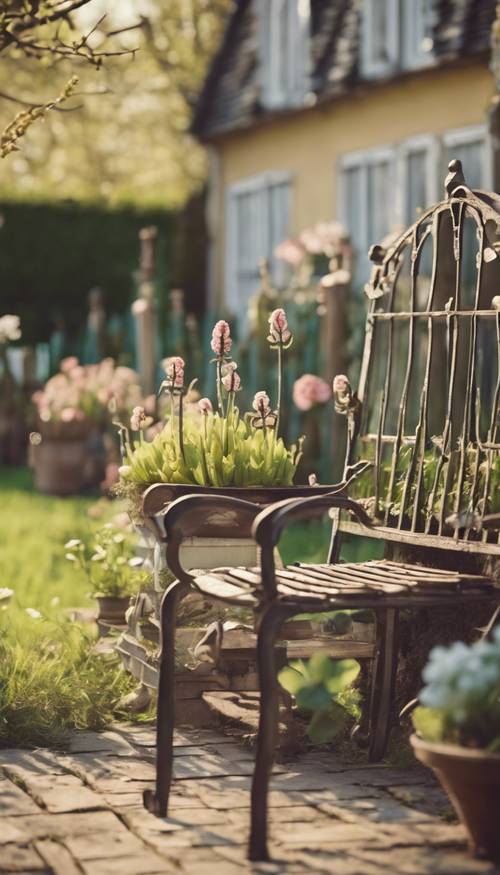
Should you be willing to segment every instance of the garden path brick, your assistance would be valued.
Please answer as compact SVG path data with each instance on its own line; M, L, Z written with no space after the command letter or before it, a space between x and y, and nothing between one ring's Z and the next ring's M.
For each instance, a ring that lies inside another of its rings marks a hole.
M429 772L417 766L398 770L395 766L349 764L323 750L284 763L272 777L270 829L274 862L250 865L246 859L249 824L249 800L253 751L212 730L175 732L174 781L168 818L156 818L142 807L142 791L154 783L154 728L150 725L113 725L107 733L76 732L68 751L0 751L0 875L10 872L42 875L239 875L415 875L500 875L500 869L468 857L464 831L457 823L448 823L449 804Z
M9 816L23 816L40 812L40 808L35 802L24 790L11 780L6 777L0 780L0 819Z
M76 776L67 774L60 776L52 776L23 779L23 783L31 797L42 807L51 813L59 813L104 808L106 804L101 795L88 787ZM14 766L10 772L17 774Z
M24 872L28 869L32 871L42 871L47 869L46 864L35 849L24 844L8 844L3 846L0 855L0 872Z
M70 752L75 753L98 752L109 752L118 755L137 755L136 748L118 733L112 731L96 732L76 731L71 738L69 748Z
M35 842L35 848L43 860L49 866L54 875L81 875L81 871L70 852L60 843L51 839Z

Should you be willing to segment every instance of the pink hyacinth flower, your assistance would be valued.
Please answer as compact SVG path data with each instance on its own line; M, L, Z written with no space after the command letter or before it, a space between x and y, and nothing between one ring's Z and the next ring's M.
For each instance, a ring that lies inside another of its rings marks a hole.
M213 411L213 407L212 403L210 399L205 397L198 400L198 409L202 414L207 415Z
M133 410L131 417L130 422L131 429L135 431L139 431L146 419L145 411L143 407L139 406L135 406Z
M232 345L232 340L230 336L230 326L225 320L219 320L214 327L212 334L211 345L211 349L217 357L221 358L229 353Z
M277 308L269 315L269 327L270 333L267 340L272 343L281 343L286 344L292 339L292 333L289 328L286 314L283 308Z
M162 364L165 370L167 377L172 383L174 387L182 387L184 383L184 373L185 363L182 357L178 356L173 356L164 360Z
M315 406L319 404L325 403L331 398L331 393L329 385L321 378L312 374L303 374L295 383L293 389L293 400L298 409L305 412L310 410Z
M342 395L350 390L350 384L348 379L346 375L340 374L342 375L336 375L333 381L333 393Z
M255 394L252 404L254 410L262 415L266 415L269 411L270 407L270 401L269 397L265 391L260 391Z
M222 379L222 384L227 392L232 392L239 391L241 387L241 380L239 375L234 369L230 369Z

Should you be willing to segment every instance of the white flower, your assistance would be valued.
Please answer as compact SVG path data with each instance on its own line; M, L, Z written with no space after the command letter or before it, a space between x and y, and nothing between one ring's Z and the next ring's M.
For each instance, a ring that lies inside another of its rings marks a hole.
M25 611L32 619L40 619L42 618L42 614L37 610L29 607L25 609Z
M0 343L4 343L17 340L21 338L20 319L17 315L6 314L0 318Z
M64 545L66 550L72 550L78 547L82 544L81 540L77 539L72 539L69 541Z
M7 587L0 587L0 602L6 602L10 601L11 598L15 591Z

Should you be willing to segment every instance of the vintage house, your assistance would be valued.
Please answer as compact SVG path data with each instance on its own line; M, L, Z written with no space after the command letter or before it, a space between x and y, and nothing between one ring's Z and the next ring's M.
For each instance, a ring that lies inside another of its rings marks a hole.
M419 209L440 198L445 166L450 157L459 157L472 187L492 187L492 161L486 118L494 86L489 64L491 27L495 12L495 0L236 0L222 44L210 69L194 118L193 132L207 147L210 158L208 228L210 241L209 303L239 313L258 284L258 261L266 256L280 282L280 268L272 254L279 241L320 220L340 219L348 227L357 251L356 284L362 283L368 269L365 251L372 242L380 241L393 226L408 223Z

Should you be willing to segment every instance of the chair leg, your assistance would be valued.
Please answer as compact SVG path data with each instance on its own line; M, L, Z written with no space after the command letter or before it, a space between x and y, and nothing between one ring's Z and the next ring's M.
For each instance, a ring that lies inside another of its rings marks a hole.
M398 655L398 628L399 614L398 609L391 609L378 610L376 619L377 629L377 649L372 681L369 722L370 732L369 759L372 762L381 760L385 753L389 734L392 710L394 703L394 695Z
M273 764L277 738L279 707L279 687L275 651L275 645L280 627L284 620L294 614L279 605L271 605L264 614L261 620L258 632L257 649L257 659L260 694L260 709L255 768L252 782L251 799L251 827L248 859L255 861L268 861L269 857L267 847L267 817L269 781Z
M143 796L143 804L150 812L162 817L167 815L173 768L173 738L175 714L175 635L178 604L190 590L189 584L177 580L170 585L163 596L161 607L161 648L157 707L156 750L156 791L145 790Z

